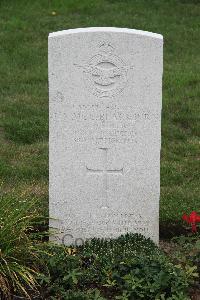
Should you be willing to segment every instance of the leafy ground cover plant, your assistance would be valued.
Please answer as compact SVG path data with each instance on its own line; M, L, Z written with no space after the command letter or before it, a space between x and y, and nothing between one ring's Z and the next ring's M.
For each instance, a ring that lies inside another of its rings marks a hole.
M0 211L0 299L11 299L13 294L19 294L23 295L27 298L31 299L30 294L37 292L37 284L36 277L39 273L39 268L42 263L39 258L39 244L34 237L35 229L33 234L33 226L39 222L39 218L36 207L36 201L33 199L25 199L21 201L13 195L12 197L5 194L1 196L0 201L1 208Z
M199 233L195 235L191 233L187 236L183 236L175 237L170 241L161 241L160 243L161 247L171 260L175 264L181 267L185 271L186 275L188 275L194 279L190 286L190 291L191 299L196 300L200 298L200 246L200 238Z
M190 299L188 295L188 287L193 278L193 274L185 272L180 265L174 265L152 241L137 234L128 234L115 239L108 240L100 239L93 239L80 246L74 251L64 246L47 245L49 255L44 255L43 258L49 269L49 275L40 277L39 280L42 287L43 295L43 299L79 299L109 299L140 300L138 299L153 300L183 300Z

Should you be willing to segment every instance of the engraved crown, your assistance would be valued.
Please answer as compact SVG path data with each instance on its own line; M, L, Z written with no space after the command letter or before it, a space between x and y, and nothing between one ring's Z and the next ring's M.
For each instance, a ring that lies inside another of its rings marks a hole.
M99 45L99 49L103 52L108 53L110 53L114 51L114 49L110 42L106 41L102 41Z

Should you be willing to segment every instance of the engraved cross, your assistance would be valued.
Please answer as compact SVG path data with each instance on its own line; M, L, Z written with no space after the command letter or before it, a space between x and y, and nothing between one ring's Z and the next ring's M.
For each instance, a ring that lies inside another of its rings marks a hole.
M103 168L101 169L94 169L86 167L87 172L93 174L102 174L103 176L103 185L104 189L103 202L101 208L103 209L108 208L108 175L110 174L115 175L113 174L118 175L118 174L123 175L124 167L123 167L119 169L110 169L107 167L108 163L107 156L108 152L108 148L99 148L102 152L103 150Z

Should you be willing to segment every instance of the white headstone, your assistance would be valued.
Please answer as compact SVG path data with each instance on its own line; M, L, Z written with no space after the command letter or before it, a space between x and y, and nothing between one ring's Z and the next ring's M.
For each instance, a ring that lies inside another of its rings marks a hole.
M50 109L50 203L50 227L56 228L59 232L53 237L61 244L79 243L83 240L95 237L111 238L130 232L140 233L158 243L159 235L159 209L160 175L161 117L163 42L162 35L138 30L114 28L83 28L57 32L49 34L49 87Z

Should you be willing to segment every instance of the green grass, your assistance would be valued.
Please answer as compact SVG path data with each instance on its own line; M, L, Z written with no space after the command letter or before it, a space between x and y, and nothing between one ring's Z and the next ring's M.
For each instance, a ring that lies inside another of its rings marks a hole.
M200 2L196 0L104 0L66 0L60 1L32 0L1 0L0 5L0 136L0 177L3 184L1 188L9 194L14 187L17 196L23 198L30 194L39 198L43 204L45 212L47 212L48 202L48 91L47 64L47 37L49 32L78 27L103 26L127 27L161 33L164 37L164 68L163 91L162 135L161 183L160 223L164 225L179 221L183 212L194 210L200 211L200 182L199 178L200 170L199 140L200 126L199 118L200 114L200 57L199 53L200 45L199 35L200 31ZM55 16L51 12L56 12Z

